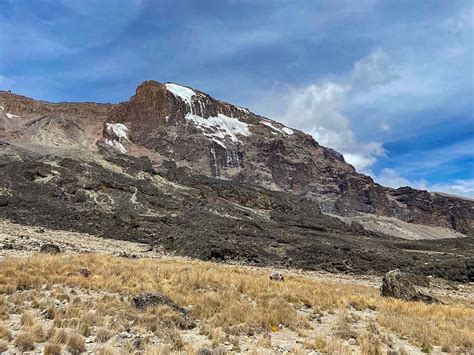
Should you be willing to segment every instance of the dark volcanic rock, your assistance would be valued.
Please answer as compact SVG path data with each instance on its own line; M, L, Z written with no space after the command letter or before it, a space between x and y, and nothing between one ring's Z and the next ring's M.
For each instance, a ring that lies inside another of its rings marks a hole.
M241 183L248 183L276 190L286 191L316 202L323 211L340 214L360 212L396 217L408 222L451 228L464 234L474 236L474 201L407 188L391 189L376 184L370 177L357 173L353 167L345 162L343 156L331 149L321 146L309 135L253 113L248 110L217 100L197 90L170 84L192 94L188 99L166 85L153 81L146 81L137 88L135 94L129 101L116 105L85 103L47 103L0 91L0 104L4 109L0 111L0 139L4 140L5 144L30 142L42 147L96 151L104 147L113 152L119 142L122 152L141 158L128 165L126 173L134 175L143 170L152 174L162 174L164 169L156 170L153 166L169 159L179 166L185 166L194 173ZM49 179L53 171L38 169L25 172L32 180ZM118 137L115 131L106 129L109 123L125 124L127 137ZM0 198L0 208L8 207L9 201L3 194ZM78 192L74 198L79 201L85 198L84 193ZM13 121L5 112L21 116ZM153 164L141 157L149 156Z
M192 328L195 326L195 322L188 316L188 311L184 308L180 306L169 298L161 294L157 293L142 293L132 298L132 302L136 308L143 309L150 307L161 305L165 305L175 310L185 319L187 328Z
M397 217L405 221L447 227L473 236L473 201L406 188L394 190L378 185L369 177L358 173L337 152L319 145L311 136L194 90L191 98L181 97L169 90L165 84L149 81L138 87L135 95L127 102L115 106L87 103L55 104L37 101L0 91L0 159L0 217L35 226L84 232L103 237L136 241L171 252L205 260L234 261L258 265L270 265L341 272L382 274L394 268L465 282L474 280L474 238L433 241L408 241L375 234L354 223L351 227L323 212L342 214L356 211ZM122 123L127 129L116 132L109 127L121 128ZM121 144L121 154L116 154L117 143ZM7 113L20 116L13 119Z
M391 297L401 299L407 301L422 301L426 303L432 303L439 302L435 298L431 296L418 291L412 282L412 278L409 274L404 273L397 269L387 272L384 276L382 280L381 291L381 295L385 297Z
M357 173L353 167L345 162L343 156L331 149L320 146L312 137L299 131L289 129L280 124L241 108L217 100L193 88L194 95L189 101L176 96L163 84L153 81L146 81L137 88L136 93L128 102L120 104L110 112L108 122L121 122L130 128L130 137L134 144L145 147L162 156L184 164L199 174L279 189L303 196L317 202L324 211L337 213L360 212L391 216L416 223L452 228L462 233L474 235L474 202L408 188L394 190L377 185L370 177ZM238 141L227 138L217 138L222 132L211 123L220 115L224 115L248 127L249 135L238 135ZM196 125L194 117L205 123L205 127Z
M269 277L270 277L270 280L279 281L281 282L284 281L284 277L281 273L275 272L276 273L272 273Z
M40 248L40 252L43 253L57 254L61 252L61 250L59 246L55 244L43 244Z
M6 197L13 208L0 208L0 217L22 224L83 232L108 238L127 240L155 245L168 251L205 260L229 260L258 265L270 265L337 272L368 273L382 274L394 268L466 282L474 279L473 239L469 238L435 241L411 241L388 237L351 227L336 219L323 214L315 203L289 193L272 191L253 185L195 175L188 169L171 164L159 176L149 171L139 171L136 176L126 173L129 167L148 169L148 164L137 164L134 157L123 156L120 162L107 161L100 164L77 159L38 155L11 147L0 154L0 166L4 167L0 176L0 188L10 192ZM32 179L25 171L48 171L48 179Z
M142 309L153 306L162 305L166 305L176 310L183 315L187 315L187 311L182 307L178 305L166 296L156 293L144 293L133 297L132 301L135 307Z

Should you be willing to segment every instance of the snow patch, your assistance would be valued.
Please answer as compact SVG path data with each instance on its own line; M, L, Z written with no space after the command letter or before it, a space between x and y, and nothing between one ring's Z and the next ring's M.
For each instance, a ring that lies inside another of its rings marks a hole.
M1 106L0 104L0 110L4 111L5 110L4 106Z
M105 142L108 145L123 154L126 154L127 152L126 148L118 141L113 140L109 139L106 139Z
M129 140L127 135L128 129L124 124L118 123L106 123L106 129L112 138L113 139L106 139L105 142L109 146L123 154L127 153L126 149L121 142L125 139L125 140Z
M287 127L282 127L284 128L280 129L275 126L270 122L262 120L261 123L266 126L277 132L287 135L291 135L294 134L294 130L291 129ZM273 131L272 133L274 133Z
M106 128L109 133L115 135L119 140L119 142L122 138L128 140L127 133L128 129L124 124L118 123L106 123Z
M219 113L218 116L205 118L192 114L188 114L184 117L189 121L193 122L208 138L225 148L226 148L224 142L227 136L232 142L236 143L240 142L236 135L248 136L252 135L247 124L238 120Z
M294 130L287 127L283 127L285 128L282 128L282 131L287 134L290 135L294 134Z
M166 83L165 85L168 91L170 91L175 97L179 97L181 99L186 103L189 105L191 111L192 113L192 100L196 93L192 90L186 87L171 83Z
M5 113L6 115L9 119L16 118L20 118L20 116L9 113Z

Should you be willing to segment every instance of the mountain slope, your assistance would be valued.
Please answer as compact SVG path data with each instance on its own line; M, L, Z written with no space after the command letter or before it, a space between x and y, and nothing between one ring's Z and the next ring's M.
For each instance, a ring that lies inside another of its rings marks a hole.
M129 101L117 105L86 103L63 103L55 104L33 100L6 92L0 92L0 139L36 152L62 154L76 150L83 156L97 153L102 147L111 152L140 157L147 156L156 168L166 160L172 159L180 166L189 167L193 173L221 179L258 185L272 190L289 192L316 202L324 212L346 215L357 213L366 213L398 218L406 222L447 228L469 235L474 235L474 203L468 200L408 188L392 189L377 185L370 177L357 173L353 167L345 162L343 156L329 148L322 147L309 135L253 113L246 109L217 100L200 91L171 83L163 84L153 81L146 81L138 87L135 94Z
M161 158L172 158L180 165L188 166L198 173L227 180L252 183L275 190L287 191L310 199L318 203L323 211L344 214L350 212L361 212L396 217L404 221L450 228L469 235L474 234L473 203L465 200L408 188L393 189L385 188L375 183L370 177L357 173L353 167L345 162L343 156L330 149L319 145L311 136L252 113L248 110L216 100L199 91L174 84L162 84L148 80L138 87L135 95L128 102L120 104L109 113L108 123L123 123L127 129L129 140L125 140L125 145L129 144L132 155L137 147L146 147L159 165Z

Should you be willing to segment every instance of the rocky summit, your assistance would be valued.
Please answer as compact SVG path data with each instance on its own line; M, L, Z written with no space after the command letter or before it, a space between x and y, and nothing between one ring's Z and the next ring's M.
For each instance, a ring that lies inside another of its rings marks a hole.
M473 281L474 204L472 200L404 187L396 189L381 186L365 175L359 173L336 151L319 145L310 135L253 113L249 110L217 100L198 90L176 84L147 81L140 85L129 101L118 104L72 103L53 103L38 101L4 91L0 91L0 217L18 223L87 233L106 238L138 241L179 254L206 259L360 273L380 273L397 268L462 281Z

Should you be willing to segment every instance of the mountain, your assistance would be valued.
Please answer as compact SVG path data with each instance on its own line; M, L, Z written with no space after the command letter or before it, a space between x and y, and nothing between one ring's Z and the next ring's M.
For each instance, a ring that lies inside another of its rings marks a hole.
M474 222L473 201L409 188L392 189L381 186L346 163L342 155L320 145L309 135L253 113L246 109L217 100L200 91L175 84L146 81L140 85L129 101L118 104L72 103L48 103L0 91L0 144L2 176L0 180L0 217L19 223L85 232L105 237L140 241L170 251L203 259L232 260L255 264L273 264L304 268L363 273L385 271L397 267L464 281L472 279ZM441 239L433 243L425 238ZM395 237L424 240L403 240Z

